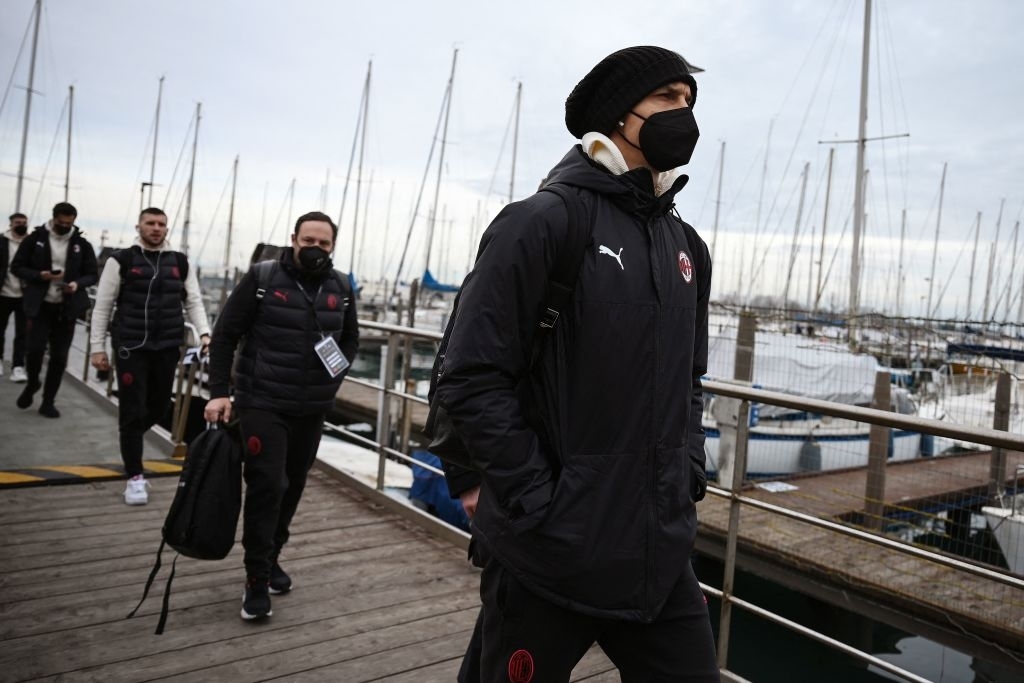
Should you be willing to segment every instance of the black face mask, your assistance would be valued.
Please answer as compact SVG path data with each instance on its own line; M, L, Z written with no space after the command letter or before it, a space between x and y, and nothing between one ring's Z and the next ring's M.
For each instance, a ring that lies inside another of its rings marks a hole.
M699 130L692 111L688 106L659 112L645 118L633 112L635 116L645 121L639 132L639 147L626 139L627 143L641 151L651 167L660 172L664 172L689 163L699 136Z
M12 226L12 230L16 235L20 236L24 236L27 232L27 224L25 225L20 225Z
M53 223L52 229L54 233L60 236L64 236L71 232L73 226L61 226Z
M332 265L329 253L321 248L316 246L306 246L299 249L298 257L299 263L302 270L311 274L317 274L327 271Z

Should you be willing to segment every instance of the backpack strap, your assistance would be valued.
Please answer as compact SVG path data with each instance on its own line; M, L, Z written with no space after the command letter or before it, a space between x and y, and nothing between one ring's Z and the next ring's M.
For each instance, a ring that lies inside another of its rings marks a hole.
M273 276L277 268L277 260L259 261L251 267L256 273L257 280L256 299L262 300L269 286Z
M560 315L569 305L577 282L584 255L591 238L592 228L592 221L587 220L586 209L577 191L573 187L559 183L553 183L543 187L540 191L547 191L559 196L565 204L568 218L566 238L558 250L555 262L549 274L548 292L544 315L540 323L542 330L554 329Z
M136 606L125 618L132 618L143 604L154 581L156 576L162 565L161 561L162 551L165 545L165 540L162 539L158 549L155 562L145 585L142 597Z

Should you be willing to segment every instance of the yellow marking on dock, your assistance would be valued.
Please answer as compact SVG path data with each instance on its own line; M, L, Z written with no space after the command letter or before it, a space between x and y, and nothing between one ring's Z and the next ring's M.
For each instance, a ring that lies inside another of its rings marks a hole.
M146 470L159 473L179 473L182 469L182 465L179 463L171 463L160 461L144 461L143 465Z
M0 471L0 485L6 485L45 481L46 480L40 477L23 474L16 472L4 472Z
M120 476L124 473L118 470L92 466L46 466L33 468L39 470L44 470L58 472L85 478L102 477Z

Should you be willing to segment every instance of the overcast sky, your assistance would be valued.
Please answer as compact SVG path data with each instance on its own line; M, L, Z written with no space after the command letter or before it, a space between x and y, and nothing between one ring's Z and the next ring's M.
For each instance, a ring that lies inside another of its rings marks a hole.
M186 136L197 102L202 102L189 252L206 267L220 267L227 224L227 197L223 195L235 155L241 156L232 264L241 266L260 236L282 243L293 219L307 210L323 209L337 218L368 61L373 60L362 199L369 191L365 245L358 260L359 276L392 278L411 222L455 47L459 48L432 270L446 280L457 281L466 272L472 239L508 197L512 137L502 150L518 80L524 83L514 198L523 199L574 142L564 126L564 99L575 84L603 56L626 45L657 44L680 52L707 71L701 75L695 112L702 138L688 170L692 180L676 201L681 214L715 247L715 293L783 292L790 263L803 164L810 162L789 298L804 302L817 282L828 148L818 141L855 139L864 0L737 0L679 2L333 2L328 0L45 0L22 205L35 224L63 197L65 141L57 131L69 84L75 86L70 199L80 210L80 224L95 243L127 243L137 213L140 182L148 179L158 78L165 75L153 202L167 209L180 240L190 140ZM867 136L911 135L868 144L868 215L862 302L878 309L895 311L901 210L907 208L907 238L904 252L903 314L923 314L928 297L942 163L949 162L932 307L947 316L964 317L977 211L983 212L971 317L980 317L1000 201L1006 199L989 310L1002 319L1009 297L1018 297L1024 266L1013 265L1013 231L1024 206L1023 83L1019 34L1024 4L1013 1L875 0ZM28 48L16 60L31 17L32 0L0 0L0 77L6 90L0 121L0 200L12 210L27 82ZM845 308L849 284L854 145L838 144L825 246L824 303ZM435 163L414 225L408 274L419 275L436 173ZM355 182L350 186L335 262L348 269L354 217ZM718 231L714 232L720 142L726 142ZM1017 319L1018 299L1010 299L1010 319ZM176 181L170 176L184 147ZM294 201L285 199L294 177Z

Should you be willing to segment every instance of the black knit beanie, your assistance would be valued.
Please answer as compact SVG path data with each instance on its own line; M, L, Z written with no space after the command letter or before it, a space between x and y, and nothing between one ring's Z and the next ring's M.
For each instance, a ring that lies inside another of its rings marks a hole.
M638 46L620 50L604 58L577 84L567 99L565 120L569 132L578 139L589 132L609 133L626 112L654 90L669 83L679 81L689 84L695 103L697 87L692 74L703 70L689 64L677 52L654 46Z

